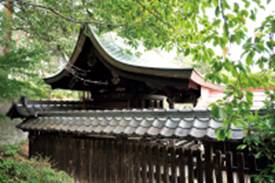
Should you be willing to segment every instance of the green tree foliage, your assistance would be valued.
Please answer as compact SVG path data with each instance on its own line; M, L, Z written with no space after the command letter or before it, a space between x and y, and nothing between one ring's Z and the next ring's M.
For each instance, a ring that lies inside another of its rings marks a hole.
M45 9L40 10L41 8L35 9L29 6L26 9L26 5L18 1L9 0L0 2L3 7L0 12L0 53L3 52L0 56L0 102L7 100L16 100L19 96L24 95L33 99L54 97L61 98L67 98L71 96L76 97L71 92L57 91L52 92L49 87L44 84L42 78L47 76L50 72L52 74L58 71L58 66L60 63L60 58L65 60L72 49L78 32L79 25L70 24L64 19L59 17ZM12 13L7 16L5 7L8 2L14 5ZM66 7L62 5L64 12ZM66 29L70 33L66 34ZM60 3L58 7L62 7Z
M46 95L46 87L41 80L37 74L36 69L40 65L39 62L44 55L38 48L32 48L14 48L8 53L0 57L0 81L1 79L0 86L0 101L11 99L14 99L14 97L18 97L23 94L27 96L35 97L41 97Z
M29 160L25 157L21 155L20 145L4 145L0 147L0 182L3 183L43 183L41 182L50 183L64 183L64 182L68 183L72 182L71 178L64 172L54 170L50 165L48 161L44 159L33 159Z
M269 153L275 150L273 140L269 141L268 150L261 151L261 147L266 146L266 140L274 136L274 90L266 94L269 96L266 108L270 109L269 115L261 115L257 112L251 112L253 96L249 89L258 87L269 89L274 89L274 75L275 63L273 50L274 46L275 19L274 13L266 17L260 26L253 31L248 29L246 22L251 21L256 21L257 13L260 9L264 10L270 1L246 0L233 1L229 0L202 0L198 1L188 0L168 0L158 1L136 0L103 0L82 0L76 1L66 0L62 1L48 0L28 0L22 1L14 0L14 17L12 26L14 30L24 32L29 39L37 41L42 44L51 56L65 56L70 54L80 25L85 24L90 24L97 27L100 33L114 31L124 38L135 48L141 41L148 49L158 47L168 50L176 48L180 54L199 64L204 63L211 66L211 72L206 77L213 82L223 84L226 88L224 98L213 106L213 116L224 119L224 127L217 132L220 139L224 139L230 136L228 128L232 124L244 128L248 135L246 142L252 148L256 149L259 153L268 157L273 164L274 170L274 157ZM238 45L242 53L238 58L232 59L228 53L231 45ZM274 172L271 167L262 177L266 175L274 176ZM255 67L261 72L254 73ZM254 133L251 133L251 125L254 129ZM275 179L269 178L270 182Z

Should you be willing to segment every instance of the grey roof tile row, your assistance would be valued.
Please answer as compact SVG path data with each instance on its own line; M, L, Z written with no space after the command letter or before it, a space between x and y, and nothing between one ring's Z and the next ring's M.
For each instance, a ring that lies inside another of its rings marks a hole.
M222 126L222 122L214 119L210 117L209 112L205 111L191 111L163 110L115 110L93 111L89 111L77 111L50 113L41 113L38 117L29 119L17 126L24 130L54 131L90 134L126 135L129 136L143 136L171 137L182 138L187 137L204 138L202 137L216 138L215 131L218 128ZM242 139L244 136L243 130L235 127L231 127L232 139Z

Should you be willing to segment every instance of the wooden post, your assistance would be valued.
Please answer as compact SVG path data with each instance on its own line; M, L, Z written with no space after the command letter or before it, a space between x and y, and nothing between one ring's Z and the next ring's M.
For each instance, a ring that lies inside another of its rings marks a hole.
M154 153L156 157L156 174L155 172L156 178L156 183L161 183L161 164L162 166L161 162L162 148L160 146L156 146L156 152Z
M214 164L215 162L215 168L216 182L223 182L222 170L222 166L221 163L222 165L221 154L222 154L221 151L217 151L215 154L215 159Z
M176 151L175 147L171 147L170 150L170 156L171 160L170 158L171 168L171 182L173 183L177 183L178 179L177 178L177 162L178 164L176 157Z
M153 152L154 148L153 146L149 144L148 146L147 144L147 151L148 149L147 154L148 170L148 182L150 183L154 182L154 156Z
M194 178L194 169L193 160L192 151L188 149L188 150L185 151L186 156L188 160L187 159L188 169L188 182L193 182Z
M169 159L168 155L167 151L168 153L168 148L164 148L164 150L162 156L164 162L163 165L163 170L164 168L163 173L164 173L163 177L164 175L163 179L164 177L163 182L166 183L170 183L169 167L170 166L169 163Z
M205 165L204 169L206 174L206 183L213 183L213 174L212 159L212 150L211 143L207 142L204 143L205 153Z
M244 164L244 154L242 153L237 153L237 166L238 182L240 183L244 183L244 167L245 169Z
M184 150L181 148L180 147L179 154L179 159L180 163L179 167L180 171L180 181L181 183L185 183L186 181L185 164L186 166L185 159L186 159L185 156Z
M203 169L203 164L201 155L201 151L199 150L195 151L194 154L195 156L197 161L196 170L196 174L198 183L203 183L204 179L204 173L202 167Z
M227 183L233 183L233 174L232 167L233 169L232 165L233 167L232 158L232 154L233 153L229 152L227 153L226 154L226 171Z

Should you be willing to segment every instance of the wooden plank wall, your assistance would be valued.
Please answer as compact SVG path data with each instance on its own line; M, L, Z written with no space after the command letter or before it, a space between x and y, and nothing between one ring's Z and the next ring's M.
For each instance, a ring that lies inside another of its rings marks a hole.
M30 133L30 155L35 156L50 157L51 162L55 164L56 168L66 171L73 177L75 182L86 183L194 183L236 183L253 182L252 178L246 172L257 172L256 160L254 156L245 154L240 152L238 153L228 152L225 154L220 151L212 152L207 149L204 151L170 147L153 144L147 141L133 141L121 139L83 138L57 134L48 134Z

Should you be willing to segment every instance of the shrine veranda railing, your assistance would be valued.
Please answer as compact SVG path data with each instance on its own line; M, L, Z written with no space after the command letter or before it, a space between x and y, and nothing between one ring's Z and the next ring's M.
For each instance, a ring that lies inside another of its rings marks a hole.
M209 142L204 145L203 149L193 148L175 147L167 145L161 145L145 139L128 140L124 138L112 138L82 137L73 135L65 134L30 132L30 157L39 155L43 157L48 157L56 168L66 171L74 178L75 182L92 183L188 183L194 182L201 183L211 183L215 182L220 183L235 183L254 182L251 175L259 173L259 161L253 155L242 152L233 151L223 152L223 150L213 149Z

